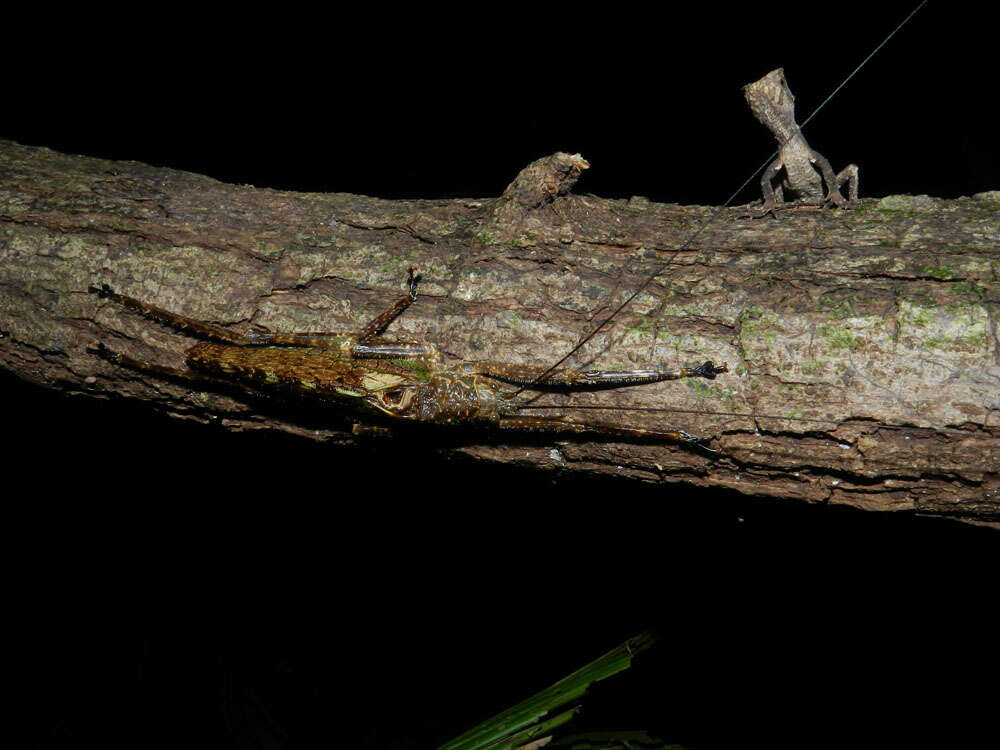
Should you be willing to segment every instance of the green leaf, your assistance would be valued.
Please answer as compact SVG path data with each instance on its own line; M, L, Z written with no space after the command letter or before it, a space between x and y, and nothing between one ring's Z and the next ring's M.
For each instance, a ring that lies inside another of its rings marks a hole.
M534 740L570 720L579 708L574 708L551 716L556 710L582 697L591 684L607 678L629 667L633 656L652 645L654 640L651 634L643 633L629 640L546 689L480 724L442 746L439 750L477 750L482 747L491 750L512 750Z

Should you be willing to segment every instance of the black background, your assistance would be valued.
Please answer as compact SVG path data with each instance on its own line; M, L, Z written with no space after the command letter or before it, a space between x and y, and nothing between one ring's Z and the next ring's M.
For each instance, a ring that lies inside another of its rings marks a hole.
M977 746L996 706L996 532L940 520L884 516L692 490L566 478L439 460L431 440L347 452L282 436L238 435L169 420L138 405L65 399L5 376L0 382L5 431L4 586L9 633L0 647L4 747L430 747L449 738L648 626L663 640L630 671L595 689L579 727L646 728L671 741L703 747ZM803 118L904 18L911 4L844 2L783 9L768 5L642 6L460 5L309 11L160 7L155 12L9 16L5 22L0 137L59 150L196 171L227 181L303 191L342 191L392 197L496 196L524 164L556 150L581 152L592 164L575 191L669 202L719 204L749 177L775 147L770 136L751 116L738 88L782 65ZM861 194L920 193L951 197L997 188L995 19L957 3L931 2L809 123L807 137L838 169L851 160L861 166ZM757 198L756 180L734 202Z

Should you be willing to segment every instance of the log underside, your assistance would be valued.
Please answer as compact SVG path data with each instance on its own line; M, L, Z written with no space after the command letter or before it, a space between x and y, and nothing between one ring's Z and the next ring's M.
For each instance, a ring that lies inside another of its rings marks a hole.
M575 413L621 424L679 428L711 439L718 457L672 445L480 432L440 443L442 451L560 471L585 471L655 482L730 488L747 494L941 515L978 523L1000 523L1000 202L998 192L951 200L901 196L866 200L853 211L789 208L773 218L749 220L741 208L725 209L685 250L680 247L717 209L569 194L586 161L561 154L528 165L499 199L387 200L347 194L304 194L224 184L203 176L139 164L70 156L0 140L0 365L26 380L75 394L144 399L170 414L243 429L276 429L334 443L352 443L351 421L335 414L320 424L301 419L301 409L263 408L260 400L164 380L116 367L87 349L98 340L136 358L180 368L192 340L86 293L94 281L197 320L279 331L353 330L385 308L403 291L408 266L420 269L420 298L390 331L434 343L450 359L491 359L548 366L669 260L662 274L566 365L607 369L637 368L652 363L729 362L730 372L712 381L684 381L574 395L548 394L536 403L614 405L622 410ZM726 414L642 412L661 407Z

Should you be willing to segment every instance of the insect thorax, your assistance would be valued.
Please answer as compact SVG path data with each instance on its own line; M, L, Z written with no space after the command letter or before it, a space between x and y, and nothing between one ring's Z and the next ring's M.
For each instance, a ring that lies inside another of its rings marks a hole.
M474 422L481 421L492 422L516 412L516 407L498 391L494 383L477 376L456 376L444 374L435 376L427 382L411 386L404 386L387 391L381 400L387 404L396 399L400 406L393 410L400 417L441 424Z

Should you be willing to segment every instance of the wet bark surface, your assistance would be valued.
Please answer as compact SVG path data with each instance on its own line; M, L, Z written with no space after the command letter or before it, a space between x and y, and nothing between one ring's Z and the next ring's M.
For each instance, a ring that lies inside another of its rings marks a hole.
M171 414L239 429L276 429L334 443L353 442L350 417L157 378L113 365L94 354L95 341L139 359L179 368L193 340L87 293L88 284L100 283L173 312L227 326L284 331L354 330L390 305L403 291L409 266L421 272L420 298L389 331L432 342L449 358L551 365L662 267L633 302L565 364L580 368L621 369L663 364L728 363L730 371L713 381L691 380L580 394L546 394L534 404L565 405L569 414L642 427L678 428L710 439L717 456L672 445L476 431L427 430L420 440L440 440L441 451L565 472L585 471L657 482L731 488L747 494L885 510L914 511L996 524L1000 514L1000 191L951 200L906 195L864 200L855 210L790 208L766 219L748 219L744 208L715 208L599 198L570 192L586 161L562 153L526 166L499 198L393 201L348 194L306 194L224 184L207 177L135 163L75 157L0 140L0 366L31 382L90 397L142 399ZM568 406L620 406L620 411L572 411Z

